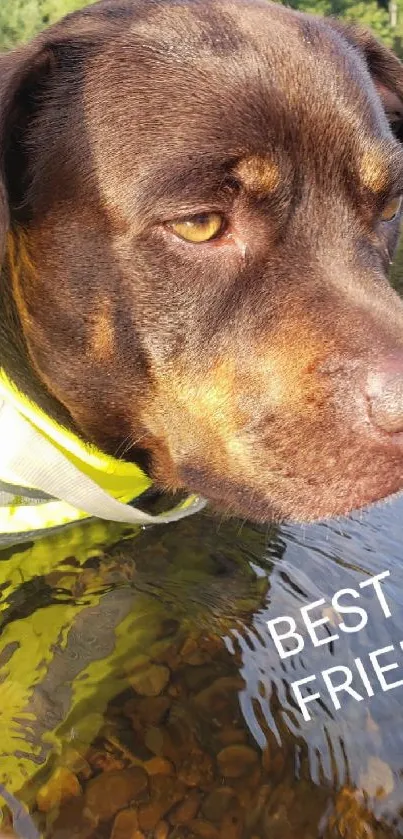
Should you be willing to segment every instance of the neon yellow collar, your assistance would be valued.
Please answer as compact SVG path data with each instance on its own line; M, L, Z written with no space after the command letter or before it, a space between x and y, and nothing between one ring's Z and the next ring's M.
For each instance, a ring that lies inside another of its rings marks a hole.
M135 464L128 463L105 454L94 446L83 442L75 435L51 419L36 405L20 392L0 368L0 397L5 399L26 419L33 425L61 452L78 468L95 482L103 489L114 497L126 496L131 494L133 498L137 497L152 485L151 479Z

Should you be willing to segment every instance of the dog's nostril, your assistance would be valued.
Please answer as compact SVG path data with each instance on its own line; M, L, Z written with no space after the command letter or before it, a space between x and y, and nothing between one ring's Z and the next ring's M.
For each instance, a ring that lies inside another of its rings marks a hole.
M382 363L377 370L368 375L367 386L367 394L369 405L369 413L372 423L381 430L391 433L403 432L403 355L401 359L390 359Z

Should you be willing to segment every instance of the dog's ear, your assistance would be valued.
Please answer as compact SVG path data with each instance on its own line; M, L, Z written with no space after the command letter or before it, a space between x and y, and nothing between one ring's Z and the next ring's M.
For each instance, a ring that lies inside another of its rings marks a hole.
M18 184L24 180L24 174L21 170L22 161L13 155L13 147L18 134L23 131L32 113L33 102L41 86L41 82L49 73L52 61L52 53L43 38L39 37L30 44L0 55L0 265L4 254L6 236L10 221L10 191L18 192Z
M3 259L6 233L14 212L18 214L31 184L32 175L27 164L27 155L50 153L50 134L55 138L63 122L64 109L69 109L69 100L74 98L84 71L85 62L106 38L111 37L119 23L119 14L111 15L107 4L99 3L68 15L36 37L31 43L0 55L0 266ZM35 151L35 144L30 128L35 125L39 111L49 105L50 105L48 124L42 124L43 146Z
M393 52L378 41L370 31L356 25L337 20L330 20L331 26L339 32L354 48L358 50L365 61L384 108L394 134L403 143L403 65Z
M11 145L21 122L26 120L29 109L29 100L33 90L40 82L40 78L46 74L51 55L40 38L28 46L16 49L0 55L0 264L4 255L5 240L10 219L9 194L9 174L7 170L7 162Z

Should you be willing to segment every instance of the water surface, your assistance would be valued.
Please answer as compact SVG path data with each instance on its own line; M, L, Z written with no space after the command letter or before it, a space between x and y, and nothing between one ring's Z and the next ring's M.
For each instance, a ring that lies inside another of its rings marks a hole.
M120 526L89 523L39 542L0 551L2 597L0 665L0 781L12 797L4 808L4 827L23 837L126 837L240 839L399 836L403 833L403 685L384 690L370 663L370 654L394 646L377 657L381 666L397 665L382 672L388 685L403 680L403 574L401 558L403 499L398 498L353 517L304 527L263 528L235 520L223 521L207 512L169 527L135 531ZM301 652L281 659L269 631L268 621L283 616L293 617L305 643ZM338 624L357 625L359 614L338 615L330 601L339 589L352 589L360 594L356 602L367 614L367 624L358 632L341 632ZM340 692L340 709L335 708L321 674L340 664L355 673L352 687L360 699ZM319 639L338 634L339 639L315 647L303 623L300 608L324 599L310 614L327 622L316 628ZM321 698L306 704L311 718L306 722L290 685L313 674L312 688ZM388 571L381 584L389 618L372 584L361 589L359 584ZM369 690L354 669L359 658L370 684ZM17 812L16 801L27 807Z

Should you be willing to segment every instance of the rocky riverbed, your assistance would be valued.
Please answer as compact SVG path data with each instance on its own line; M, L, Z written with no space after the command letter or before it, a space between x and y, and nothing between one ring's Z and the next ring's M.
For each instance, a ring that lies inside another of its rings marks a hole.
M281 746L270 735L265 749L259 749L249 734L241 711L239 699L244 683L219 636L205 634L184 639L173 620L161 627L161 636L147 653L124 663L130 687L109 704L103 726L93 744L84 752L68 746L56 762L47 780L38 789L33 811L35 821L42 834L50 839L316 839L318 835L348 839L372 839L394 835L392 831L377 824L366 804L365 793L346 785L336 795L330 790L314 788L305 765L301 766L301 777L295 782L294 751ZM390 792L391 774L386 764L379 761L374 768L376 780L374 794L381 798Z

